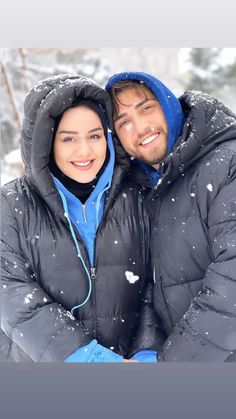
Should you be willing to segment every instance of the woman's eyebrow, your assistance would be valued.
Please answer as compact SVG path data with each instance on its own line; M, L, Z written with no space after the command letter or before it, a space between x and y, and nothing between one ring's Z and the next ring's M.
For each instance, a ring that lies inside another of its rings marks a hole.
M60 134L79 134L79 131L71 131L67 130L63 130L57 133ZM94 128L88 131L89 133L100 130L102 131L102 128L100 127L96 127L98 128Z
M62 133L69 134L77 134L80 132L76 131L63 130L57 133L60 134L64 134Z
M100 127L98 127L93 129L92 129L88 131L90 133L95 131L99 131L97 130L102 131L104 130Z

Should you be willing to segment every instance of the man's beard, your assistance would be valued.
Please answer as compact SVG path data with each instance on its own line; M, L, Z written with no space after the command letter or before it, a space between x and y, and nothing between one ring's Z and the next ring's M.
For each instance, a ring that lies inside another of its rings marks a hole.
M134 157L138 160L140 160L152 166L157 165L158 165L163 161L166 156L168 152L167 146L167 144L165 148L160 154L159 152L156 156L154 155L158 153L157 152L155 153L155 151L153 152L154 156L152 155L143 157L145 156L142 155L137 155Z
M161 140L159 144L155 145L153 149L150 149L150 153L149 151L144 149L143 152L139 149L136 156L133 156L138 160L140 160L152 166L158 166L164 159L168 152L168 133L161 127L157 127L156 129L152 128L150 129L150 133L157 131L159 132L161 136Z

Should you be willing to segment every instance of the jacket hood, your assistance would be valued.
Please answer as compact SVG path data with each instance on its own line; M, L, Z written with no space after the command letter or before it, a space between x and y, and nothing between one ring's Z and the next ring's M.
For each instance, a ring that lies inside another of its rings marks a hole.
M166 117L169 129L172 133L172 141L169 137L169 149L174 137L175 139L173 149L166 157L160 167L162 173L157 185L159 192L165 188L188 168L221 143L236 139L236 115L220 101L205 93L198 91L187 91L178 99L156 78L145 73L127 72L115 75L111 77L106 86L106 91L110 89L112 85L120 80L130 79L139 80L145 83L153 92L160 102Z
M54 133L55 119L68 108L77 99L91 99L100 105L105 114L108 125L108 138L110 135L110 128L112 128L112 111L111 100L108 94L97 84L92 80L80 75L74 75L64 74L45 79L32 88L25 100L24 109L24 116L21 149L27 178L43 197L49 205L53 203L53 208L61 212L61 203L50 172L49 165L50 155ZM111 145L109 140L109 149Z
M171 151L175 142L179 136L181 132L183 126L184 120L184 115L179 101L171 91L159 80L151 75L147 73L139 72L124 72L113 75L109 80L105 87L108 93L112 86L119 81L126 80L133 80L138 81L145 84L153 93L156 97L160 104L164 112L168 127L168 151Z
M236 115L220 101L205 93L198 91L186 91L180 99L181 106L186 116L186 121L183 127L182 133L175 145L173 152L166 157L161 166L161 178L158 183L157 187L159 192L166 188L171 182L181 175L191 166L198 162L201 158L215 149L221 144L229 141L236 140Z

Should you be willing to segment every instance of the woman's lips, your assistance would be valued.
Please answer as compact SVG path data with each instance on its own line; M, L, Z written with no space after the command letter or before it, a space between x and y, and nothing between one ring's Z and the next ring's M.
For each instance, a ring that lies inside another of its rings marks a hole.
M72 161L70 162L73 166L76 169L80 171L82 170L83 171L89 170L93 165L95 160L93 159L94 160L80 161L81 162L76 161Z

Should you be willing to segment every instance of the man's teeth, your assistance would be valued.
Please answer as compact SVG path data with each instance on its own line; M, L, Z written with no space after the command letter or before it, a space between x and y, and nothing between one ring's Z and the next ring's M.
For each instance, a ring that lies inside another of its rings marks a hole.
M157 135L156 133L155 135L153 135L145 139L141 144L141 145L145 145L150 143L151 142L155 139L156 139Z
M88 161L86 162L73 162L74 165L79 166L88 166L91 162L92 161Z

